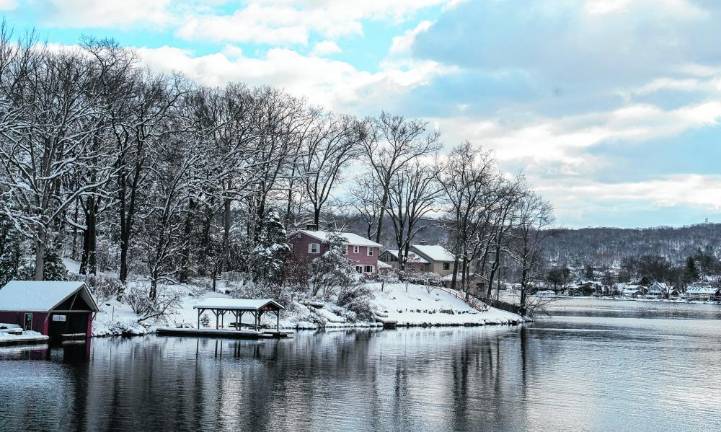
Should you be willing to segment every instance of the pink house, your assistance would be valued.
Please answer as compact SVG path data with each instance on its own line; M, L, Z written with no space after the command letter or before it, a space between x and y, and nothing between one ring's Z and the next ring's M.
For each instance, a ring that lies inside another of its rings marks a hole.
M345 254L355 267L356 271L367 274L377 273L378 269L378 258L382 245L360 236L352 233L337 233L345 238L347 244ZM329 246L328 239L332 233L327 231L300 230L288 235L289 243L293 251L294 258L297 262L304 263L309 263L313 260L329 250Z

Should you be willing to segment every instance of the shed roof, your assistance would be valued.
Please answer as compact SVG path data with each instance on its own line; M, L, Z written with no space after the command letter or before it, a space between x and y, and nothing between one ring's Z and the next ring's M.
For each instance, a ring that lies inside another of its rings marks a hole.
M207 298L192 307L195 309L211 309L234 310L254 311L262 309L266 306L270 305L272 309L284 309L284 307L272 299L244 299L222 298Z
M425 257L433 261L448 262L453 262L455 259L454 255L442 246L440 245L413 245L412 247L420 254Z
M348 245L375 247L382 247L382 245L373 241L353 233L344 232L340 232L336 234L340 234L346 241ZM323 242L328 242L328 240L333 233L329 231L321 231L299 230L293 234L301 233L314 238Z
M100 310L84 282L80 281L10 281L0 291L0 311L43 312L48 312L56 308L73 295L79 292L93 313Z

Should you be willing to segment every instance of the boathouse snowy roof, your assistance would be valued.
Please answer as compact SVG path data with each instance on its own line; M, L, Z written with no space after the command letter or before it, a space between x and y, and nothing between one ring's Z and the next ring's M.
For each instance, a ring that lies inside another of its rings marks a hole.
M55 309L76 293L80 293L81 297L92 311L97 312L99 308L83 281L11 281L0 289L0 311L39 312L47 312Z
M420 254L425 257L433 261L446 262L453 262L455 258L452 253L447 250L441 245L413 245L412 247Z
M270 309L284 309L284 307L272 299L244 299L222 298L207 298L192 307L195 309L209 309L232 310L251 310L253 311L263 309L269 306Z
M382 247L382 245L363 237L353 233L341 232L337 233L345 239L348 245L359 246L378 247ZM330 236L334 233L327 231L298 230L295 234L300 233L314 238L323 242L327 242Z

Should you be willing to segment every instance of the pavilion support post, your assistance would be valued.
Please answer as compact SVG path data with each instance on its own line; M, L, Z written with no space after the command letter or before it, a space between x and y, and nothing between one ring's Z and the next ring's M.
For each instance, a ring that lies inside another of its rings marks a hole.
M244 312L243 311L239 311L239 329L242 329L242 320Z
M277 320L277 324L276 329L279 334L279 317L280 311L276 311Z
M201 311L201 309L198 309L197 326L198 331L200 328Z
M224 327L224 316L226 312L226 310L225 312L224 310L220 312L221 320L221 327L225 328Z

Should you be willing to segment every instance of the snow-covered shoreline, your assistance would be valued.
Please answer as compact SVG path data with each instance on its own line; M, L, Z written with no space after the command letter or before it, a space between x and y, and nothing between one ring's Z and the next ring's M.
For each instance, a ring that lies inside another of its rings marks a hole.
M352 319L353 313L331 302L302 300L296 301L281 315L280 328L286 330L383 329L381 320L394 322L396 327L435 327L505 325L516 325L525 321L521 316L490 307L485 311L476 310L461 300L439 288L400 283L384 284L368 282L367 286L374 296L369 302L379 321L357 321ZM231 296L222 293L209 291L193 285L172 285L165 289L175 290L181 297L179 307L161 319L138 323L139 318L128 305L114 300L100 302L101 311L96 315L93 327L93 337L122 336L134 336L154 333L157 328L165 326L182 327L197 327L198 313L192 306L206 298ZM275 319L269 318L261 322L268 327L275 327ZM211 313L209 327L215 327L214 318Z

